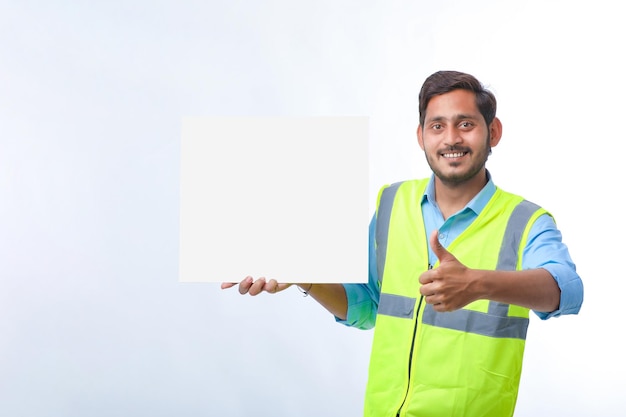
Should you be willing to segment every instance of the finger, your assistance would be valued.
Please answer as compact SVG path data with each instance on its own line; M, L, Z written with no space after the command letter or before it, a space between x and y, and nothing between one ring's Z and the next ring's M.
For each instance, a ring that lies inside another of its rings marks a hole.
M266 284L266 278L262 277L253 282L248 291L248 292L251 296L255 296L261 293L263 290Z
M424 301L425 300L427 304L432 304L430 305L436 306L438 302L436 299L435 295L432 295L424 297Z
M434 281L432 281L427 284L420 286L419 290L421 295L425 297L432 297L441 292L441 290L438 282Z
M440 302L439 297L434 292L433 294L432 289L430 293L425 293L421 294L424 296L424 301L426 301L426 303L434 305Z
M265 291L271 293L275 293L279 291L279 287L278 282L274 279L270 279L266 284L264 288Z
M225 283L225 282L221 284L221 289L227 289L232 287L238 284L236 283Z
M423 286L435 281L432 279L433 274L433 270L427 270L420 275L419 279L419 283Z
M449 310L445 302L445 298L442 294L436 293L431 293L424 296L424 301L428 304L432 305L436 311L443 312Z
M243 295L244 294L248 293L252 284L253 284L253 280L251 276L247 276L244 280L243 279L239 285L239 293Z
M284 290L290 287L293 284L287 283L279 283L274 279L270 279L266 285L264 290L270 293L276 293Z
M433 305L433 309L438 312L443 313L443 312L447 312L447 310L444 306L444 304L440 303L430 303Z
M456 258L442 246L438 238L438 230L434 230L431 234L430 239L430 245L435 255L439 260L441 265L442 262L456 260Z

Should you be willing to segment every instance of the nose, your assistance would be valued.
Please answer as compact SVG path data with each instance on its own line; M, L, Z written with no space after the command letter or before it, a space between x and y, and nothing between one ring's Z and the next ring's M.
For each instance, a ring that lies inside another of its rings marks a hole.
M460 130L455 127L451 127L446 130L446 133L444 139L444 144L447 146L453 146L459 144L463 142L463 139Z

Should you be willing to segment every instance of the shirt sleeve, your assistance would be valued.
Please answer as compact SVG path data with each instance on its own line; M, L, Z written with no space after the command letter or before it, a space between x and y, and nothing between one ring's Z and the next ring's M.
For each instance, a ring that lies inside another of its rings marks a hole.
M345 289L348 305L346 320L342 320L336 317L337 322L348 326L366 330L374 327L380 294L378 283L375 244L376 217L374 216L370 222L369 231L369 247L368 284L343 284Z
M537 316L543 320L562 315L577 314L581 308L584 296L584 290L582 281L576 270L576 266L572 260L567 247L562 240L562 235L556 226L553 218L549 214L544 214L537 219L531 228L523 254L522 269L544 268L553 276L561 291L560 305L558 309L550 313L534 311Z

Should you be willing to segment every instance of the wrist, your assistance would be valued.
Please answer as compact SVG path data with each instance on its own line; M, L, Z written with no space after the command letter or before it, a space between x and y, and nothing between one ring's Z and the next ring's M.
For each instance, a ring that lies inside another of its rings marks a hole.
M308 284L297 284L297 286L300 292L303 293L303 296L306 297L308 296L310 292L313 285L314 284L310 283Z

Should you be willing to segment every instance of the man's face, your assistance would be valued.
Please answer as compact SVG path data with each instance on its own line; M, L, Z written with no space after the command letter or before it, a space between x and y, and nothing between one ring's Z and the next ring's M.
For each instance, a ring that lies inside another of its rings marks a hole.
M437 177L444 183L450 185L456 185L464 183L472 179L484 169L491 147L495 145L500 138L498 131L493 139L490 129L475 104L475 96L471 91L463 90L454 91L433 97L427 106L424 124L418 128L418 139L420 146L424 151L428 164ZM499 124L496 118L495 122Z

